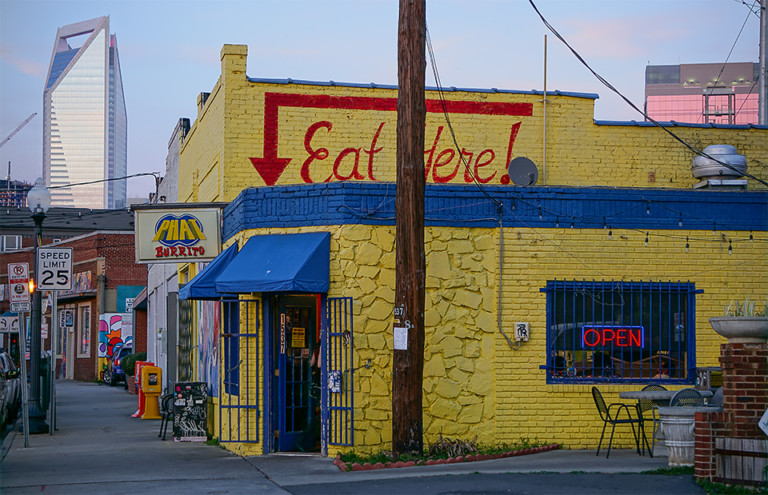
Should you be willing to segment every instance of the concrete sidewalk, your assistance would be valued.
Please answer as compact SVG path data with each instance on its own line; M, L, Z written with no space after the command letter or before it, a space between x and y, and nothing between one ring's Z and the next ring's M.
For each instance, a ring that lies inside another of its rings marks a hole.
M243 493L283 494L288 493L324 493L319 487L337 485L337 489L327 488L328 493L356 493L352 491L337 491L345 486L353 487L355 482L411 479L413 483L432 477L436 480L470 474L539 473L638 473L667 466L667 457L642 457L630 450L613 450L609 459L589 451L558 450L518 457L456 464L353 472L341 472L330 459L322 456L281 454L241 458L219 447L196 443L164 441L158 438L159 420L140 420L129 415L137 409L137 398L118 388L93 383L57 381L58 429L54 435L31 435L29 448L25 448L23 434L18 427L4 440L0 470L0 492L6 494L50 492L67 494L106 493ZM643 479L671 478L643 475Z

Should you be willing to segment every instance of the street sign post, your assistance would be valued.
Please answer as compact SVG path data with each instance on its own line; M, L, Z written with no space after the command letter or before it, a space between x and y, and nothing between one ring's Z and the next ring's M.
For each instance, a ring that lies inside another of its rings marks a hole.
M37 282L39 290L70 290L72 286L73 249L64 247L40 247L38 250L38 268L40 272Z
M25 302L29 303L30 299L29 284L29 274L28 263L8 263L8 275L10 294L9 299L11 303L21 303Z

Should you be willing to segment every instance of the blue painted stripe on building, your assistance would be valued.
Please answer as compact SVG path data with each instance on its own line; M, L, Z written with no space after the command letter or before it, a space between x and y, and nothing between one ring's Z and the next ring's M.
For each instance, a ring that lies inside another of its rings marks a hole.
M318 86L331 86L361 88L397 89L396 85L369 83L355 83L331 81L320 81L300 80L289 78L282 79L268 78L253 78L249 77L248 81L254 83L279 84L294 84ZM530 90L532 91L513 90L509 90L494 88L461 88L453 87L441 88L429 86L425 88L428 91L459 92L482 93L519 94L542 95L542 91ZM579 98L596 99L600 98L597 94L591 93L564 92L557 90L552 91L547 91L547 95L566 96Z
M476 186L427 185L425 193L425 224L431 226L477 227L499 227L498 202L502 207L504 227L535 228L569 228L598 228L660 230L768 231L768 191L732 191L690 190L490 186L483 188L492 201ZM359 224L372 225L395 225L395 183L346 183L336 183L266 187L246 189L225 208L223 235L224 241L242 230L273 227L284 228L290 227Z
M768 129L768 125L741 124L690 123L671 121L657 121L662 127L678 127L701 128L733 129L738 130L755 129L759 129L763 130ZM656 127L658 124L648 121L618 121L594 120L595 125L650 127Z

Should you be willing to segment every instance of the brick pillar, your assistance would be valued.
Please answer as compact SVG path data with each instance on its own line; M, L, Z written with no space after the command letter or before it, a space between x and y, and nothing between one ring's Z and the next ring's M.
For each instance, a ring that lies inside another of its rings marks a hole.
M728 435L737 438L763 438L764 435L758 426L758 421L768 406L768 344L755 344L735 343L721 345L721 354L720 361L723 372L723 389L724 401L723 410L729 417L733 429Z
M696 414L695 433L695 478L712 480L716 473L715 439L719 437L763 439L764 435L757 423L768 406L768 344L729 343L721 345L720 361L723 372L723 393L724 399L723 412L704 412Z
M726 414L723 412L698 412L695 416L695 461L694 459L695 470L694 477L701 479L706 479L710 480L716 475L715 442L715 438L719 436L724 436L730 426L726 422Z

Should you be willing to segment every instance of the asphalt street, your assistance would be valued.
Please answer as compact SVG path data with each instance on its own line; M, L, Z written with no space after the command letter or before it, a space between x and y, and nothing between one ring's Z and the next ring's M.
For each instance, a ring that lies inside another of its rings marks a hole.
M52 434L30 435L27 448L18 423L3 440L0 456L0 494L50 493L57 494L240 494L398 494L595 494L704 494L690 476L666 476L640 473L666 466L666 457L642 457L629 450L613 451L609 460L590 451L558 450L523 456L469 463L353 472L341 472L328 458L317 455L278 454L242 458L218 446L158 439L159 420L142 420L129 416L137 409L137 399L122 388L93 383L57 381L57 430Z

